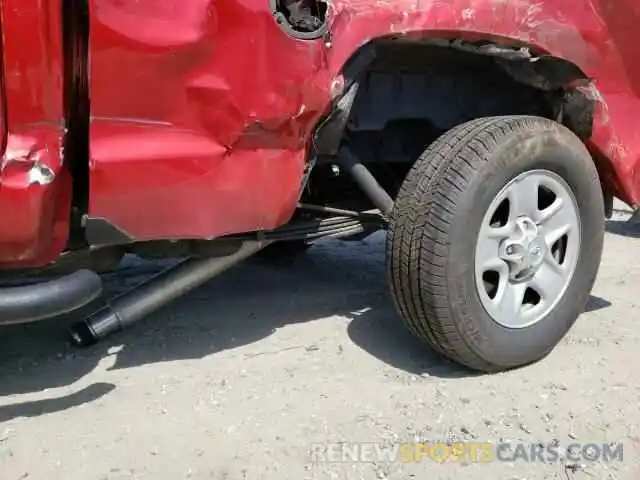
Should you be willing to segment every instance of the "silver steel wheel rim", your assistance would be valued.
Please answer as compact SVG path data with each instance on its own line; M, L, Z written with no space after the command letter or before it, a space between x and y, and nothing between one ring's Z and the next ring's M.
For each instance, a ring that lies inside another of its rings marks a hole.
M495 322L507 328L525 328L538 322L548 314L562 298L573 276L578 260L581 241L581 227L579 210L572 190L560 176L548 170L532 170L521 174L508 183L495 197L484 216L478 235L475 253L475 280L479 297L484 308Z

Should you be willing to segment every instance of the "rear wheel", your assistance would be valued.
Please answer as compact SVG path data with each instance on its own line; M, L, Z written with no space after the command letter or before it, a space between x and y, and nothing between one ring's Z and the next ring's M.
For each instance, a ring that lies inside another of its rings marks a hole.
M415 164L400 190L392 215L387 247L389 279L395 303L401 317L413 332L443 354L471 368L483 371L497 371L521 366L541 359L562 339L584 308L599 266L603 242L604 222L602 190L594 164L582 142L563 126L541 117L496 117L475 120L455 128L435 141Z

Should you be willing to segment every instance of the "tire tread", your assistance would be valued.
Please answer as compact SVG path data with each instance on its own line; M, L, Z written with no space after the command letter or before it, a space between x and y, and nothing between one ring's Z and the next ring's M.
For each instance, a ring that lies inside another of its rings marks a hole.
M454 220L456 206L463 197L467 185L485 167L491 154L507 136L525 130L550 131L562 134L569 131L553 121L537 117L507 116L476 119L454 128L432 143L410 170L398 194L391 217L387 246L387 273L396 308L407 327L416 335L427 342L434 350L472 369L488 372L502 370L503 366L494 364L479 355L466 340L472 333L468 324L462 325L457 321L451 305L447 284L447 263L451 239L448 232ZM566 135L569 143L574 136ZM582 143L576 138L582 149Z

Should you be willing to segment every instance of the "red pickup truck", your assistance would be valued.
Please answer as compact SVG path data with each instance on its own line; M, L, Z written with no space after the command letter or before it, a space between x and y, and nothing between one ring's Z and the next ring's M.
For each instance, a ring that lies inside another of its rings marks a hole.
M471 368L489 372L518 367L541 359L560 341L583 310L599 266L605 221L615 196L636 207L640 202L640 137L636 123L640 110L640 6L633 0L220 0L1 0L0 5L1 50L0 103L0 271L13 275L58 271L53 280L0 289L0 325L35 321L83 307L101 294L100 270L117 264L125 253L188 258L116 299L71 329L74 342L87 345L136 321L250 255L293 255L324 238L359 239L379 229L387 230L387 275L398 314L413 333L444 355Z

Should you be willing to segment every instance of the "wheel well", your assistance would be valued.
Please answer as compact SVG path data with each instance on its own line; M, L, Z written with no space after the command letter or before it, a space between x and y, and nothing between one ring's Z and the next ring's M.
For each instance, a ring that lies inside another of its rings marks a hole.
M326 200L335 195L334 203L339 202L350 181L341 178L332 160L345 143L367 166L386 190L394 196L408 170L425 148L444 132L462 123L480 117L502 115L533 115L552 119L564 124L584 140L591 136L595 103L577 87L590 81L579 68L564 59L532 54L528 48L519 45L507 46L488 43L468 43L457 40L431 40L422 42L384 39L368 45L347 64L344 71L345 95L337 101L332 112L317 130L314 144L319 161L310 176L307 195L321 196L313 201Z

